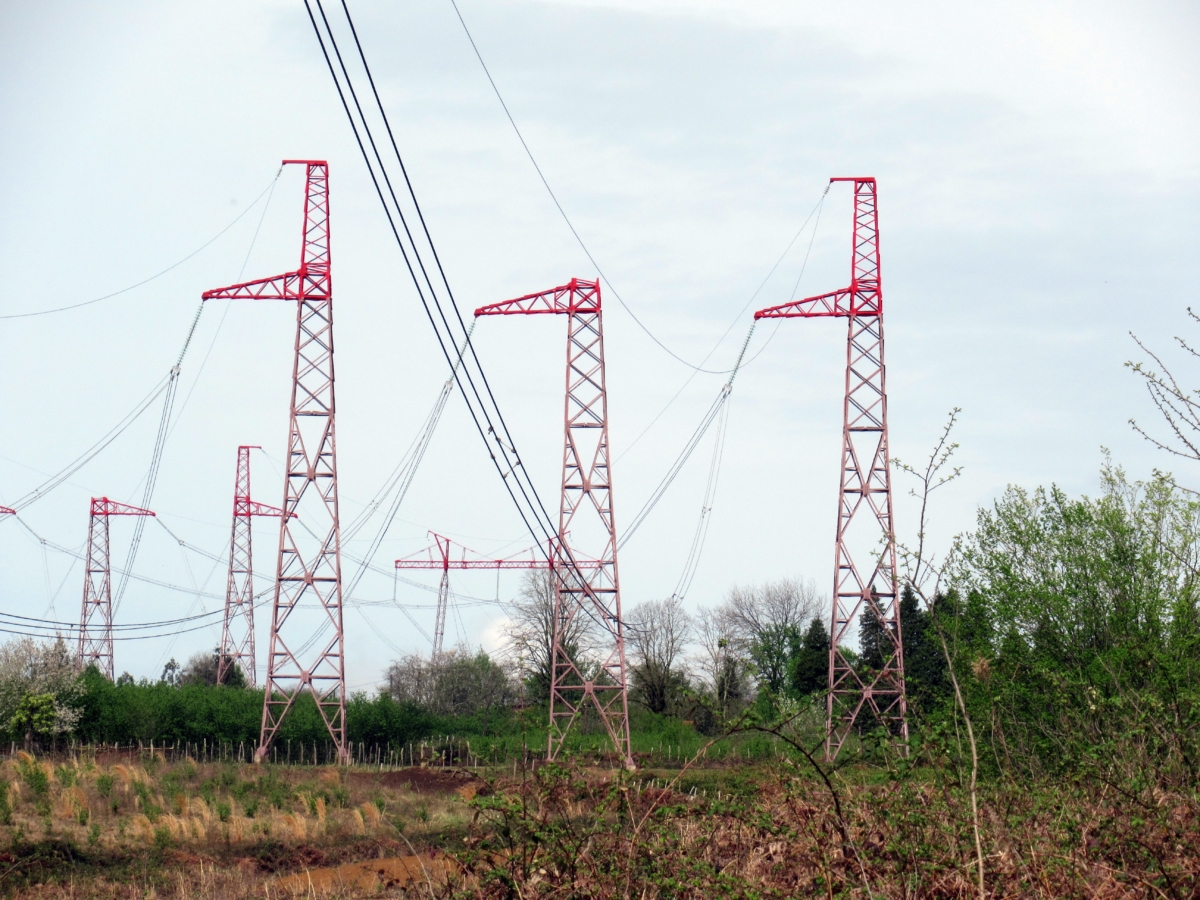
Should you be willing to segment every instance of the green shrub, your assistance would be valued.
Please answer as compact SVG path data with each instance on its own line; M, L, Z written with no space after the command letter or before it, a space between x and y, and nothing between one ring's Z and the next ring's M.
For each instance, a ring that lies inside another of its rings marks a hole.
M114 784L114 779L112 775L106 774L101 774L96 779L96 789L99 796L105 798L109 797L112 791Z
M29 762L21 761L18 768L23 780L37 796L43 796L49 791L49 780L43 768L35 762Z

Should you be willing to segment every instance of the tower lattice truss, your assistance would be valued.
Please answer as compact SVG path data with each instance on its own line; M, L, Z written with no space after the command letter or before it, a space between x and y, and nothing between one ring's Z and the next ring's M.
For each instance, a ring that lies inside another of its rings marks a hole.
M328 165L325 161L286 160L306 167L303 243L300 266L296 271L206 292L203 299L273 299L297 302L296 335L283 502L264 696L264 707L258 759L264 758L289 711L303 692L310 691L341 760L349 759L345 714L345 662L337 480Z
M551 669L548 757L556 758L576 721L589 709L596 713L624 764L632 766L628 715L627 670L618 574L616 530L613 509L600 283L573 279L567 285L476 309L476 315L566 315L568 320L563 461L559 525L551 559L554 566L556 593ZM564 639L581 615L591 619L601 648L599 658L592 665L576 658Z
M110 516L155 516L154 512L101 497L90 500L87 551L85 559L85 576L77 654L78 665L83 668L93 664L111 681L115 678L114 662L110 527Z
M247 685L257 685L254 615L255 597L253 587L252 517L279 517L281 510L253 501L250 495L250 450L259 448L244 445L238 447L229 566L221 643L218 658L217 682L224 684L234 666L240 669Z
M897 588L895 539L888 439L886 379L876 180L872 178L833 178L854 183L854 215L851 283L848 288L757 311L756 318L845 318L848 322L841 467L830 634L826 755L835 759L853 729L882 726L903 743L908 737L903 651ZM864 619L872 619L871 635L879 635L877 666L854 665L844 650L862 629Z

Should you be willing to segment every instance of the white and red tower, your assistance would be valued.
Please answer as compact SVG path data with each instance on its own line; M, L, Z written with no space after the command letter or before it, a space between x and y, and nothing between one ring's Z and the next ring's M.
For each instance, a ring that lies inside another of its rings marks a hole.
M114 679L114 659L112 621L112 585L110 561L110 516L155 516L155 512L102 498L91 498L90 507L85 576L77 656L80 669L95 664L110 681Z
M835 758L865 708L902 743L908 736L903 650L896 575L896 554L889 457L886 380L876 180L868 177L830 179L854 183L854 215L851 282L847 288L758 311L754 318L847 318L848 326L843 423L842 458L835 549L835 572L831 614L826 753L828 759ZM842 650L865 611L869 611L882 630L882 665L874 672L854 667Z
M234 665L240 668L247 684L256 685L252 536L251 522L253 517L279 517L282 510L252 500L250 494L250 451L256 447L244 445L238 447L228 579L221 643L219 652L217 682L223 684Z
M284 160L284 164L302 164L307 169L301 265L293 272L204 292L203 299L271 299L297 302L297 317L285 479L260 741L255 758L264 759L286 716L302 692L311 692L341 761L349 761L345 713L345 655L337 481L328 163L316 160Z
M629 734L626 659L618 575L616 530L613 510L600 283L573 279L566 285L476 309L475 315L564 315L568 317L563 461L559 525L551 559L557 576L548 745L548 758L555 759L576 719L589 704L595 708L624 764L633 767ZM573 658L559 639L578 615L587 615L597 622L605 644L598 669L592 671Z

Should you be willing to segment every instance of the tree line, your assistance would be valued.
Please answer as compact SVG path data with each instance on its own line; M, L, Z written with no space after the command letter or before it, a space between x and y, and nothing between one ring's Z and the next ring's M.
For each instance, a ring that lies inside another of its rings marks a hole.
M1133 482L1117 467L1105 465L1098 497L1070 497L1057 488L1010 488L960 537L941 570L935 591L910 582L902 588L900 607L913 742L961 760L964 716L973 722L984 771L1040 775L1084 768L1128 778L1195 779L1200 761L1200 616L1197 569L1200 564L1200 500L1164 474ZM759 723L782 719L805 707L823 711L828 661L827 600L811 583L791 580L731 589L721 604L689 614L675 598L632 604L625 612L632 703L649 713L677 717L712 735L750 717ZM182 667L170 662L159 680L105 679L93 668L79 674L66 643L19 638L0 645L0 721L13 741L255 741L261 722L263 692L237 684L215 685L216 654L199 654ZM378 693L352 695L346 710L353 741L396 745L437 733L484 734L512 727L514 709L544 704L548 693L554 584L547 573L531 572L512 605L506 652L495 657L459 648L434 660L411 655L392 664ZM325 741L324 727L311 700L302 697L288 719L281 740ZM852 657L865 673L881 665L886 634L867 616ZM599 638L579 616L564 639L580 660L595 659ZM872 722L862 723L863 752L867 752ZM955 702L952 679L961 687L963 704Z

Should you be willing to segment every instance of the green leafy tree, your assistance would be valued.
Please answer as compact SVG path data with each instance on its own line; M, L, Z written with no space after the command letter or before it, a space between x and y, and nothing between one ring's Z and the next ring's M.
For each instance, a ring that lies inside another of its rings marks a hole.
M1101 770L1128 783L1145 783L1146 778L1196 780L1200 746L1200 675L1197 562L1200 558L1200 502L1161 473L1146 482L1130 482L1119 468L1105 464L1099 498L1071 498L1055 487L1030 492L1011 486L990 510L980 511L976 530L961 543L954 581L966 603L937 610L952 645L956 671L971 676L968 690L979 721L994 721L994 745L1004 761L1037 772L1079 767Z
M11 640L0 645L0 727L10 728L14 716L29 697L50 697L54 712L53 724L45 729L37 729L35 733L45 736L55 736L71 733L79 719L83 690L78 676L75 657L61 637L51 641L40 641L28 637ZM27 728L13 729L14 735L26 739L28 735Z
M751 644L749 653L759 684L773 694L780 695L786 690L790 665L801 649L801 639L799 629L792 624L770 626L762 629Z
M829 656L830 643L828 631L819 617L814 617L803 637L799 650L789 663L788 684L793 697L800 698L826 691L828 686Z
M20 702L9 723L9 727L14 733L23 734L26 750L32 750L35 737L53 734L58 720L55 695L48 694L28 694Z

